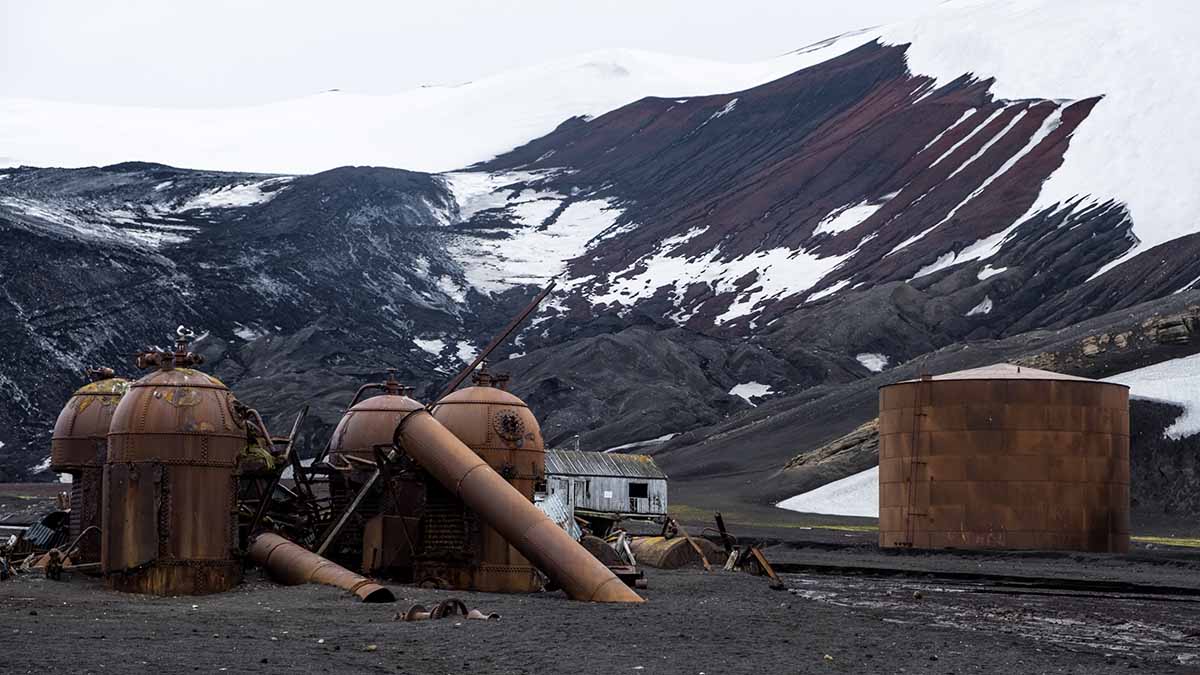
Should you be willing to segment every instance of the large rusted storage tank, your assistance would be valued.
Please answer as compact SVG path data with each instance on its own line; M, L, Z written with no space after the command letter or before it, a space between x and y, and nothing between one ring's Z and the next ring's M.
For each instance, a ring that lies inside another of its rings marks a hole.
M367 494L356 511L356 518L347 524L330 554L333 559L366 572L385 574L406 581L411 578L411 560L415 543L419 538L419 514L423 503L424 485L408 472L390 471L388 482ZM385 382L368 384L360 388L336 428L330 441L328 463L338 471L331 476L330 489L334 513L341 513L376 467L377 453L385 455L390 452L396 427L407 413L424 408L422 404L407 395L412 391L395 379L395 370L389 369ZM381 392L377 395L362 400L363 395L373 389Z
M536 568L495 530L481 523L448 491L430 480L422 526L422 556L417 565L418 580L433 578L443 580L455 588L497 592L531 592L542 588L542 579ZM493 376L484 369L474 375L473 386L454 392L439 401L433 409L433 417L477 454L532 503L536 486L545 480L545 452L540 427L534 415L523 401L503 388L507 384L508 376Z
M199 356L186 351L187 343L181 337L175 353L153 352L138 356L138 367L156 366L155 370L132 384L115 411L108 434L109 451L105 469L102 564L108 585L117 590L163 595L200 594L224 591L236 585L241 578L241 564L235 557L238 542L236 532L237 460L247 443L247 433L231 392L219 380L190 367L202 361Z
M1128 387L1007 364L996 365L888 385L880 389L879 539L882 547L949 548L992 548L1126 552L1129 546L1129 436Z
M111 420L118 404L130 385L127 380L115 377L113 371L107 367L87 370L90 382L74 392L56 420L51 443L51 469L56 472L69 474L72 480L71 491L70 529L72 538L78 538L79 554L76 562L83 564L100 562L100 517L103 489L103 471L107 453L107 435Z

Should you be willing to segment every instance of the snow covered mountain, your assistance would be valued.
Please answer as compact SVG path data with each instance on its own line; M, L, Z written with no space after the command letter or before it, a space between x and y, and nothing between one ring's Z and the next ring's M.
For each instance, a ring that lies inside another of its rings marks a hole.
M24 99L0 99L0 166L26 165L72 167L112 164L139 158L177 166L268 173L313 173L344 165L379 165L434 172L454 170L489 158L548 132L570 117L599 115L648 95L689 95L738 90L764 83L821 60L799 52L761 63L727 64L626 49L597 51L452 86L431 86L387 96L366 96L333 90L303 98L244 108L179 109L89 105Z
M868 384L911 375L922 361L970 345L943 362L961 368L1002 349L1006 358L1045 358L1049 330L1096 337L1133 315L1152 323L1198 299L1200 164L1194 161L1197 12L1190 3L1022 0L1013 2L952 2L913 22L844 35L761 64L727 66L626 51L604 52L464 84L379 98L334 93L243 110L146 110L0 100L0 160L6 164L108 165L100 169L0 168L0 337L13 348L0 357L0 386L14 403L0 407L7 475L24 478L44 455L44 435L80 367L97 361L120 367L131 350L186 322L208 335L199 345L240 396L277 416L318 400L310 435L317 446L355 385L391 365L428 395L542 284L557 276L561 287L505 353L517 390L541 414L551 444L580 434L582 445L598 449L648 442L676 479L698 481L771 475L799 452L796 431L766 421L825 399L835 412L803 441L818 446L864 422ZM1078 351L1042 366L1099 376L1196 351L1191 342L1142 341L1138 354L1122 349ZM222 170L191 170L123 161L133 157ZM790 478L776 496L799 494Z

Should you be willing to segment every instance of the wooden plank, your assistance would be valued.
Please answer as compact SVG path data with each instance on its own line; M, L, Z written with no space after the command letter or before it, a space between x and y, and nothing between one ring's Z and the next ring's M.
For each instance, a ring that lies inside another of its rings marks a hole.
M711 571L711 566L702 550L688 534L682 525L677 522L675 524L679 532L698 554L706 571Z

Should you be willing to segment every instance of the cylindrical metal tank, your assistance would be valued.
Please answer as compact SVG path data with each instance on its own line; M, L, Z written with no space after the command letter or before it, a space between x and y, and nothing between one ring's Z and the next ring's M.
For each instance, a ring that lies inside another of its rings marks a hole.
M87 370L90 382L74 392L56 420L51 443L51 469L57 472L71 474L71 494L70 525L71 538L78 538L79 553L76 562L82 564L99 562L101 543L99 531L103 489L103 469L107 454L107 435L111 420L118 404L130 385L127 380L114 377L114 372L106 367Z
M997 365L889 385L880 388L879 542L881 547L1033 549L1126 552L1129 546L1129 424L1128 387L1007 364Z
M482 370L474 375L474 385L454 392L440 400L432 410L434 418L472 450L532 504L537 483L544 482L545 452L539 424L524 401L502 388L508 379ZM541 589L542 581L535 567L492 527L476 523L455 504L441 505L437 497L440 491L430 489L423 523L424 541L428 549L434 549L441 540L452 546L464 539L469 557L460 563L434 550L428 550L425 561L420 564L419 576L441 578L458 588L498 592L529 592ZM467 531L461 535L465 518Z
M661 536L637 536L630 539L630 547L638 564L661 569L677 569L689 566L702 567L701 552L710 564L722 564L727 557L717 545L705 538L692 538L690 541L680 535L669 539Z
M158 368L132 384L115 411L108 434L109 451L105 469L102 564L108 585L117 590L164 595L213 593L229 589L240 581L241 565L237 558L237 459L247 442L247 433L231 392L218 379L189 367L200 363L201 357L186 351L186 341L181 337L175 353L155 352L140 355L138 365Z

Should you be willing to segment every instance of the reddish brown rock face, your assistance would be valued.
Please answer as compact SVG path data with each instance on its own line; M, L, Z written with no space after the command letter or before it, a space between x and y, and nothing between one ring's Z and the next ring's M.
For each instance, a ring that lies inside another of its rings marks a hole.
M989 92L991 82L966 75L942 86L907 71L904 47L869 45L754 89L729 94L681 99L648 98L587 122L573 120L551 134L490 162L489 168L572 168L570 184L603 185L628 208L622 221L637 226L622 236L603 239L571 264L572 277L596 276L575 287L574 315L580 316L619 279L645 270L645 259L661 251L663 241L690 231L695 235L668 251L672 259L705 258L718 265L776 248L834 262L814 281L752 295L766 284L761 270L681 289L653 287L674 281L656 278L634 305L650 316L673 315L695 329L719 327L745 334L830 291L943 276L942 271L965 261L974 273L985 266L978 252L1004 241L986 260L996 268L1024 265L1027 270L1053 272L1053 281L1038 279L1029 285L1040 298L1080 284L1105 261L1127 250L1130 221L1123 207L1112 203L1071 214L1069 208L1029 214L1043 181L1060 166L1073 134L1100 99L996 101ZM1004 321L1009 309L1024 316L1021 299L1007 307L1002 299L990 320ZM730 312L749 296L753 305ZM1088 241L1092 254L1073 250Z

